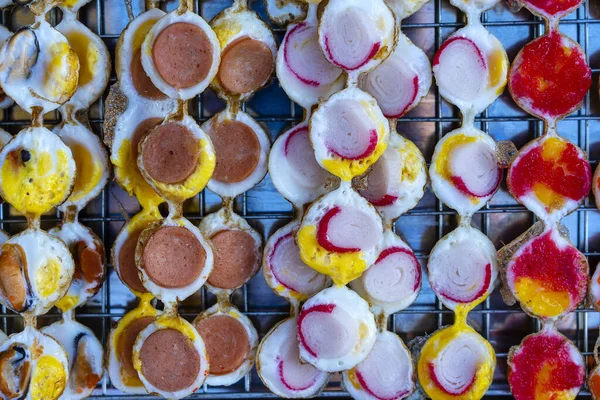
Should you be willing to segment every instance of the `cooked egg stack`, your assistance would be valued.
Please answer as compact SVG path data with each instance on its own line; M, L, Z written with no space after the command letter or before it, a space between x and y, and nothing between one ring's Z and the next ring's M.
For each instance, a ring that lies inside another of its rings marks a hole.
M429 279L432 290L444 305L455 312L454 325L438 330L422 346L418 367L418 376L422 390L432 399L482 398L492 383L496 362L495 352L490 344L466 323L468 312L486 299L493 290L498 273L496 249L491 241L471 224L472 215L487 203L498 189L502 179L502 169L496 155L496 144L490 136L474 126L474 118L491 104L502 92L506 84L508 65L507 55L500 42L480 24L481 13L495 5L498 0L479 0L473 1L454 0L450 2L468 16L468 24L454 33L443 43L434 58L433 71L440 94L449 102L457 106L462 113L462 126L444 136L436 146L429 171L434 192L441 202L459 213L459 226L439 241L432 250L428 262Z
M572 399L576 397L584 380L585 370L583 359L576 347L556 330L555 322L575 309L585 301L589 277L587 260L570 241L568 231L560 223L560 219L577 209L587 196L591 185L591 169L586 153L574 144L560 137L557 132L557 122L580 107L591 84L591 71L586 62L585 54L578 44L559 32L558 25L560 19L577 8L582 1L573 0L560 3L544 0L525 0L519 3L546 21L546 33L525 46L516 57L509 73L509 88L514 101L528 113L543 120L545 124L544 135L524 146L512 162L508 174L507 182L509 190L514 197L537 216L541 221L499 252L503 273L505 301L509 304L519 301L524 311L540 320L544 326L541 332L526 337L520 345L512 348L508 358L509 370L508 379L514 399L550 396Z
M69 249L63 241L41 230L39 226L41 215L62 204L73 191L76 178L76 163L70 149L59 137L43 127L43 115L65 103L72 97L77 86L80 66L78 58L65 36L48 24L44 18L55 3L39 1L31 8L35 15L34 25L24 28L4 42L1 51L0 84L5 94L13 99L23 109L32 114L32 126L24 129L7 143L0 152L0 195L28 219L29 228L10 238L6 238L0 250L0 303L11 310L22 314L25 320L25 328L22 332L13 334L0 345L0 397L4 399L25 397L32 398L57 399L79 381L80 369L71 370L67 354L71 350L64 348L58 341L36 329L36 317L45 313L56 304L68 292L76 266ZM95 338L91 335L89 340L80 340L82 360L88 360L88 345L93 348Z

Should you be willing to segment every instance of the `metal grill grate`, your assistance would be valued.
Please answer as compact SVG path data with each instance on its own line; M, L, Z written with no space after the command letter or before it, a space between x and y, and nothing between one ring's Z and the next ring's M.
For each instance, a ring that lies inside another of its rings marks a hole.
M506 357L510 346L518 344L524 336L539 329L539 323L525 315L518 306L506 307L497 289L488 300L470 313L469 323L494 345L498 359L498 365L489 397L510 397L506 376ZM430 250L438 239L456 226L455 212L441 205L429 189L420 204L396 223L396 231L410 244L424 267ZM415 142L429 161L436 142L446 133L459 126L458 110L441 99L434 86L429 94L417 108L399 121L397 130ZM422 10L405 21L403 31L431 57L446 37L464 24L463 17L445 0L431 0ZM515 238L534 222L533 216L513 200L504 185L490 203L474 216L473 221L499 247ZM542 132L542 122L521 112L506 92L492 106L476 119L476 125L498 140L512 140L519 148ZM278 194L268 176L258 186L237 199L235 209L266 237L292 218L292 206ZM137 304L135 297L122 285L112 268L106 283L98 295L77 311L77 319L92 328L104 344L112 323ZM109 250L125 218L121 213L122 207L131 215L138 211L137 202L129 197L112 181L99 197L81 213L80 220L100 235ZM442 308L424 278L423 288L415 304L392 317L390 326L407 342L451 322L452 312ZM505 45L511 61L523 46L543 32L543 21L524 10L514 15L502 3L483 15L483 23ZM580 111L558 124L558 132L587 151L595 169L600 153L600 111L597 82L600 68L593 68L594 84ZM233 296L234 303L252 319L261 336L289 312L287 303L273 294L260 274ZM301 119L301 109L291 103L276 81L256 95L246 104L247 111L268 126L272 140L285 128ZM561 22L561 31L580 43L593 67L600 65L600 1L590 0ZM128 20L123 0L93 0L80 11L80 20L101 36L113 54L118 37ZM600 216L591 197L574 213L562 221L571 231L571 239L589 259L592 269L600 259ZM600 315L588 309L579 309L558 324L558 328L578 346L585 356L590 358L597 335ZM227 388L203 387L194 398L242 398L271 396L254 371L237 384ZM196 223L205 215L219 208L219 197L207 191L185 203L185 216ZM202 122L224 107L212 92L208 91L190 103L191 114ZM214 303L215 298L204 290L181 304L180 313L190 319ZM16 106L3 112L0 126L14 134L29 123L29 116ZM8 204L0 206L0 226L13 235L24 229L27 223ZM230 4L232 0L196 0L196 9L208 20ZM1 21L13 31L31 20L25 9L3 11ZM0 308L0 327L8 334L22 330L22 318ZM117 392L105 377L92 398L134 398ZM95 133L102 135L103 102L101 98L90 110L90 121ZM344 397L338 378L334 376L323 396ZM61 221L57 214L43 217L42 228L47 229ZM59 318L55 311L39 319L43 326ZM45 119L48 126L58 123L58 115L54 112ZM263 3L257 0L251 5L265 18ZM138 14L143 7L143 0L133 0L134 14ZM167 11L176 8L176 1L166 3ZM275 28L280 40L285 30ZM58 10L50 17L59 19Z

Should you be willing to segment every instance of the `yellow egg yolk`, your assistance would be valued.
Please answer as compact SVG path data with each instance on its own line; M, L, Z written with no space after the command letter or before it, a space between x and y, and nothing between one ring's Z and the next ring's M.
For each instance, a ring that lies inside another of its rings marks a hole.
M564 312L571 304L571 299L568 292L553 291L548 289L540 282L527 277L519 277L515 284L515 290L519 300L530 308L534 314L543 317L554 317Z
M419 149L410 141L406 141L403 147L398 150L403 160L402 169L402 181L411 183L415 181L419 176L421 172L422 162Z
M32 400L55 400L59 398L63 392L66 386L67 374L61 363L55 358L48 355L44 355L37 360L37 364L33 372L30 385L30 392Z
M45 83L46 87L51 98L62 100L71 96L76 90L78 82L79 61L77 55L66 42L57 42L50 47L50 61L46 70Z
M44 265L39 267L36 274L36 287L38 292L41 297L46 297L52 295L58 289L58 285L60 277L61 270L60 265L58 259L52 258Z
M92 81L96 72L103 73L106 71L96 71L96 66L100 56L99 50L95 43L84 33L75 31L76 32L67 32L65 35L71 47L78 57L80 67L79 70L79 80L78 84L80 87L85 85Z
M79 143L76 143L70 147L76 164L76 177L73 191L69 199L70 201L74 202L83 198L93 190L99 182L102 176L103 171L103 167L101 163L97 162L85 146Z
M502 93L506 84L507 76L508 64L508 60L505 52L501 49L497 49L492 51L488 57L489 75L489 86L493 88L494 87L498 86L497 94Z
M461 146L472 143L477 142L477 137L463 134L457 134L451 136L443 142L442 147L437 157L435 165L436 172L441 175L443 179L453 184L452 179L453 176L450 168L451 156L452 152ZM473 196L466 196L474 203L478 203L479 199Z

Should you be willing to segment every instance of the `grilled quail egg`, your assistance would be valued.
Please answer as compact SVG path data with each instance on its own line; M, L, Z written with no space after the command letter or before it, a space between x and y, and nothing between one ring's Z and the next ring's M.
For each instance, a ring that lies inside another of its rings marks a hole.
M18 234L13 236L4 243L0 249L0 302L8 308L18 313L36 316L44 314L65 295L69 287L75 269L73 259L68 249L62 241L40 230L28 229Z
M274 36L268 25L253 11L248 8L247 1L237 0L232 7L226 9L212 20L210 24L219 40L221 51L221 59L216 79L212 83L217 92L227 98L243 100L264 86L270 81L274 68L277 49L277 44Z
M253 367L258 341L258 334L249 318L232 306L224 306L217 304L202 313L192 323L202 338L204 342L210 363L209 372L206 383L212 386L228 386L234 384L248 374Z
M286 25L301 20L306 17L307 5L303 0L264 0L265 8L269 18L273 22L279 25Z
M262 255L262 236L246 222L247 221L227 208L222 208L217 212L209 215L200 222L199 228L202 234L209 242L213 250L214 264L207 281L213 291L217 292L221 290L233 290L240 287L250 280L259 271Z
M300 354L301 359L326 372L338 372L352 368L365 359L375 343L376 337L376 331L375 318L369 310L369 304L354 292L344 286L334 286L320 292L304 303L298 316L297 325Z
M208 185L208 189L223 197L235 197L257 185L264 177L267 171L267 167L270 144L268 136L260 125L246 113L239 111L234 115L228 109L217 114L201 126L213 145L216 156L216 164Z
M100 381L104 373L103 364L104 351L102 345L90 329L72 319L64 318L63 320L54 323L42 329L43 333L55 339L63 347L67 354L69 363L69 378L64 392L61 398L66 399L84 399L91 395L96 386Z
M297 318L291 317L277 324L268 332L259 345L256 359L257 373L266 387L278 396L285 398L309 398L318 394L328 382L330 374L322 371L308 363L304 363L300 360L297 333Z
M64 393L69 377L69 366L66 353L62 346L53 338L31 327L25 327L24 331L12 335L0 345L0 398L5 400L16 399L35 400L33 399L56 400Z
M189 10L181 13L178 9L164 16L151 28L143 42L141 52L142 65L153 84L161 91L173 99L187 100L204 91L217 74L220 60L220 43L214 32L201 16Z

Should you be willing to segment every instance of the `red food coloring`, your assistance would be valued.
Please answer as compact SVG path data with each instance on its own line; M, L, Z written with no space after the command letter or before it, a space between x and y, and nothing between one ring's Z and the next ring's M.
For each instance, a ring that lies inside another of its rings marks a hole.
M581 4L582 0L522 0L523 3L541 11L546 14L550 16L555 16L569 11L576 8Z
M345 248L339 247L334 244L330 241L328 232L329 224L333 218L341 212L341 208L339 206L335 206L330 209L324 214L319 222L317 232L317 240L319 245L326 250L330 252L339 253L345 253L356 252L360 251L360 248Z
M371 200L369 198L369 201L373 206L380 207L388 206L392 205L398 200L398 196L391 195L387 194L384 195L384 196L379 199Z
M408 249L401 247L390 247L383 250L379 255L375 263L376 264L382 261L389 256L393 254L399 253L403 253L409 256L413 262L416 270L416 277L415 282L413 288L414 291L418 290L418 289L421 284L421 278L422 280L420 265L413 252Z
M510 169L507 183L510 191L517 198L528 195L532 191L535 184L543 184L559 195L578 202L588 195L591 185L591 168L589 162L582 157L578 148L571 143L567 143L558 159L548 160L542 157L543 146L537 146L520 155Z
M526 277L541 283L547 288L556 292L568 292L576 305L585 297L588 275L584 256L571 244L561 249L552 237L554 231L550 230L536 238L522 249L520 255L512 261L509 267L509 271L514 277L515 282L518 278Z
M449 391L439 380L435 372L435 368L434 364L430 362L429 365L429 372L432 380L435 384L438 387L444 392L450 395L455 396L460 396L468 392L471 388L475 382L476 376L474 374L469 383L462 391L458 392Z
M316 312L328 314L331 314L335 308L335 304L318 304L300 312L297 323L298 339L301 344L307 351L312 357L317 357L316 352L309 347L305 337L304 337L302 329L302 325L307 315L311 313Z
M292 63L290 62L289 49L289 44L290 39L293 35L298 34L305 30L310 28L306 22L297 25L287 34L286 39L286 44L284 47L284 60L286 64L295 77L299 79L302 82L307 85L317 87L321 83L315 80L306 78L301 75L292 67Z
M285 240L292 238L292 232L280 237L276 242L268 256L269 269L277 281L282 285L289 290L298 291L292 287L287 284L282 280L280 278L277 274L275 268L273 268L273 258L279 247L283 242Z
M446 48L453 43L457 41L464 41L473 47L478 55L479 60L484 67L487 68L487 64L484 56L482 52L476 44L475 42L470 39L465 37L458 36L450 38L444 42L435 55L434 58L433 66L439 65L441 55Z
M521 344L509 364L508 379L514 398L518 400L534 400L538 398L561 398L557 393L555 397L550 393L566 391L581 387L584 381L585 372L583 366L575 362L572 357L573 347L566 338L559 334L553 333L543 333L526 337ZM551 397L542 397L544 394Z
M288 150L289 144L293 136L294 136L301 133L306 133L308 132L308 128L309 127L304 124L302 124L297 127L293 131L289 133L288 137L286 139L284 146L284 154L287 158L288 154Z
M377 55L381 47L381 42L373 43L371 50L365 59L357 61L357 63L352 65L345 65L336 60L331 50L329 42L329 37L325 35L325 51L329 60L335 65L347 71L352 71L360 68L366 64Z
M286 379L284 373L284 360L283 360L279 357L277 357L278 369L278 374L281 381L287 389L294 391L302 391L307 389L311 387L315 384L316 380L316 375L313 379L312 382L311 382L305 386L301 387L296 387L291 385Z
M332 147L332 145L328 143L327 146L328 150L332 152L335 155L341 158L349 160L359 160L370 156L375 151L377 144L378 139L377 130L373 129L369 131L369 142L367 147L362 153L358 154L344 154L338 150Z
M385 115L386 118L393 119L398 119L405 115L410 109L414 104L418 94L419 88L419 78L416 74L412 81L412 91L413 89L412 95L410 100L402 110L398 113L394 115Z
M551 32L527 44L514 62L509 77L509 86L511 94L521 107L535 115L556 118L570 114L578 108L591 86L592 80L592 72L586 62L585 55L576 43L555 31ZM553 1L551 3L559 5L563 2ZM545 3L549 1L537 0Z
M392 397L383 397L375 393L369 386L366 380L361 372L356 371L356 377L363 389L369 394L373 397L379 400L395 400L403 397L407 395L411 391L406 390L395 393Z
M489 190L482 193L476 193L470 190L467 186L462 178L457 176L452 176L451 179L454 186L462 193L469 196L480 198L484 198L490 196L494 194L498 188L502 180L503 172L501 168L498 168L497 171L496 180L493 185L491 185Z
M460 298L451 293L445 292L442 290L440 291L440 295L448 299L457 303L463 303L465 304L470 303L480 298L485 295L489 288L491 283L492 269L491 264L488 263L485 268L485 273L484 280L483 284L479 290L479 291L469 298Z

